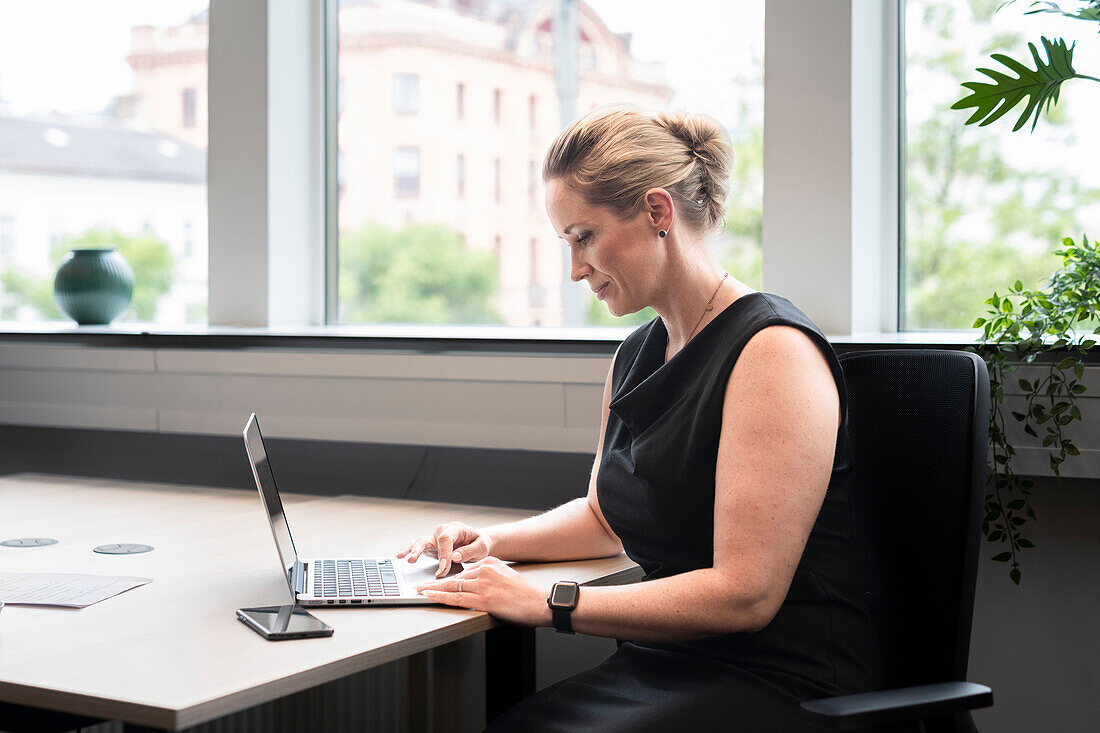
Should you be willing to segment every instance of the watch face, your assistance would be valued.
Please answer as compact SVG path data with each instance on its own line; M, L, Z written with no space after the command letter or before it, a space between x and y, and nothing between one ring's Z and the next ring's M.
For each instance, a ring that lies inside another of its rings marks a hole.
M577 585L570 583L558 583L553 586L551 596L551 605L556 607L569 608L575 607L579 593L579 589Z

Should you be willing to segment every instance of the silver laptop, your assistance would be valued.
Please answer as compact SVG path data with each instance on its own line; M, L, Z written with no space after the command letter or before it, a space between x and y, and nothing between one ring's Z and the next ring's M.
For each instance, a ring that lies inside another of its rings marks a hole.
M298 604L308 606L424 605L434 603L416 592L417 585L434 580L438 562L423 560L415 565L393 558L342 558L302 559L298 558L260 431L257 416L253 413L246 424L243 435L254 478L267 514L287 581Z

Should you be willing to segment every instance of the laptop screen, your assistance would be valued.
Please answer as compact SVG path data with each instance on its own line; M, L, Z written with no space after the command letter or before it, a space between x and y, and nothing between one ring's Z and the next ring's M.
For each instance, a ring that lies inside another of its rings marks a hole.
M293 595L294 589L291 580L291 570L297 559L297 555L265 448L259 426L257 417L253 412L246 425L243 434L255 481L267 513L279 555L286 572L285 576Z

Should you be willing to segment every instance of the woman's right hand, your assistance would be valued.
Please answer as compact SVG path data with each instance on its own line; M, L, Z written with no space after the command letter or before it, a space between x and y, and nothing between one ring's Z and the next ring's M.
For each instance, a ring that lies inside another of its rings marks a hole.
M437 527L432 535L419 538L408 544L396 554L397 558L407 558L410 563L416 562L421 555L439 558L440 564L435 577L444 577L450 570L453 563L471 563L489 557L491 550L491 540L486 533L459 522L450 522Z

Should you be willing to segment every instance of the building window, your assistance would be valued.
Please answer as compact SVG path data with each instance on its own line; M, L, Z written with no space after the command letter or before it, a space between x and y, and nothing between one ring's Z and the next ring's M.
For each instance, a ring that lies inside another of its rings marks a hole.
M399 73L394 75L394 112L398 114L415 114L419 112L420 103L419 94L419 75L409 73Z
M591 43L582 43L579 50L580 62L580 67L582 71L590 71L596 67L596 52Z
M529 238L529 250L528 254L529 264L529 285L535 285L538 281L538 249L537 245L538 241L536 237Z
M527 191L529 206L536 206L537 178L537 163L533 160L528 160L528 182Z
M187 88L182 91L182 126L190 128L196 126L196 113L197 93L195 89L191 88Z
M401 198L418 197L420 192L420 152L418 148L405 146L396 148L394 159L395 195Z
M459 198L464 198L466 190L466 162L464 154L458 154L456 158L456 193Z
M543 284L539 276L538 257L538 239L532 236L529 241L529 266L528 303L531 308L541 308L545 305L546 297L546 288Z
M502 199L501 182L501 161L499 158L494 160L493 166L494 176L494 200L496 203L500 203Z
M536 95L532 94L528 99L529 124L530 130L536 130L538 127L538 99Z
M502 92L499 88L494 90L493 105L493 109L494 123L499 125L501 123L502 109Z
M459 82L456 86L456 118L460 120L464 119L465 115L465 85Z

